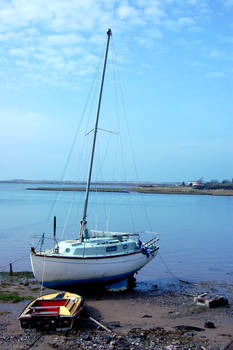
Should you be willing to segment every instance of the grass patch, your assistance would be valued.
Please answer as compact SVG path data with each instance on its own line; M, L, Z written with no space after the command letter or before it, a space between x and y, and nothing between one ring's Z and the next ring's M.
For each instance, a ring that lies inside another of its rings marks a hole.
M19 282L24 281L29 279L33 279L34 277L33 273L28 271L21 271L19 272L14 272L12 276L11 276L9 272L0 272L0 276L1 284L5 284L13 282Z
M34 297L30 296L23 297L18 295L19 294L15 292L13 293L6 293L0 292L0 301L11 302L11 303L15 303L26 300L34 299Z
M12 275L11 277L9 272L0 272L0 277L3 279L7 279L12 277L21 278L33 278L34 276L32 272L28 271L22 271L18 272L13 272L13 277Z
M221 188L215 189L209 189L207 188L199 189L187 186L140 186L132 188L128 188L129 191L145 193L158 194L177 194L198 195L210 195L233 196L233 190L231 189L225 189Z

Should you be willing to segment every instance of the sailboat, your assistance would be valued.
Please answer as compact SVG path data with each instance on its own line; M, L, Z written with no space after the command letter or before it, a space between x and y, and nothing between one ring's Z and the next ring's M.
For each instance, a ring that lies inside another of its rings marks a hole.
M54 248L36 251L34 247L31 248L30 258L33 272L35 277L44 287L55 288L62 288L65 286L84 285L96 283L103 284L107 290L114 291L125 290L131 285L134 280L134 274L153 259L157 254L159 248L157 244L158 240L158 236L154 233L153 238L143 244L138 233L110 232L98 230L92 230L87 227L87 216L88 202L91 183L92 171L95 149L104 80L108 54L109 44L112 33L111 29L108 29L106 46L103 66L97 110L96 118L93 133L92 148L91 152L88 176L86 187L84 206L79 236L77 239L67 240L56 243ZM54 227L56 226L56 222L54 222Z

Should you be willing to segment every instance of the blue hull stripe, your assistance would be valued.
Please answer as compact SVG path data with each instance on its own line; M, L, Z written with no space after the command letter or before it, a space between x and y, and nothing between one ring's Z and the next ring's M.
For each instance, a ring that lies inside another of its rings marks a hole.
M108 282L118 281L127 277L134 274L137 270L133 270L135 271L128 272L128 273L115 276L111 276L100 278L93 279L77 280L66 280L48 281L44 281L43 284L44 287L51 288L60 286L71 285L81 285L98 283L105 282L107 283ZM42 282L39 283L42 284Z

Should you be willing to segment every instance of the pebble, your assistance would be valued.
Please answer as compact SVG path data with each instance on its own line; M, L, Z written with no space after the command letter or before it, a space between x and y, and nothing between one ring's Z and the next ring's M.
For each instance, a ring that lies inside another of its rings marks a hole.
M204 323L204 327L207 328L213 328L211 329L216 328L213 322L211 321L207 321Z
M167 331L162 328L153 328L155 329L146 330L138 329L132 330L126 335L109 335L104 331L88 329L86 333L77 330L75 334L71 332L69 338L61 334L59 336L51 334L45 336L48 343L54 348L65 350L75 350L79 349L86 350L92 349L99 350L125 350L123 349L136 350L196 350L200 349L200 346L205 345L206 350L211 350L206 346L207 340L206 340L204 345L203 340L196 341L195 344L192 336L187 337L187 333L183 334L179 330L173 331ZM26 335L17 335L9 337L0 337L0 349L4 347L4 350L8 344L10 350L20 349L15 345L19 342L27 348L35 341L38 335L32 334ZM38 340L38 343L43 343L43 337Z
M193 337L195 335L193 334L195 333L189 332L185 334L188 336Z

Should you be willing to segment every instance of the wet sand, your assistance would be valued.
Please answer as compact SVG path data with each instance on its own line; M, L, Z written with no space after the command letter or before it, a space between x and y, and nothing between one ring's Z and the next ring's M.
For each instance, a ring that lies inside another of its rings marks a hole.
M0 349L26 349L37 339L33 348L42 349L109 349L182 349L223 350L233 339L233 323L231 306L233 302L233 285L213 282L193 284L188 284L177 281L172 281L162 286L139 284L136 290L112 294L101 292L87 291L81 294L85 297L87 305L84 319L89 314L112 330L112 333L108 333L90 322L79 320L76 328L68 334L26 334L19 327L17 317L29 301L25 301L13 304L0 301ZM22 296L30 296L36 299L40 294L40 288L34 280L20 279L15 280L1 281L0 292L16 292ZM210 293L227 296L230 306L212 309L194 304L193 295L206 291ZM205 328L204 324L208 320L212 321L216 328ZM184 325L192 328L179 330L175 327ZM43 294L53 291L43 290ZM199 331L191 327L199 327Z

